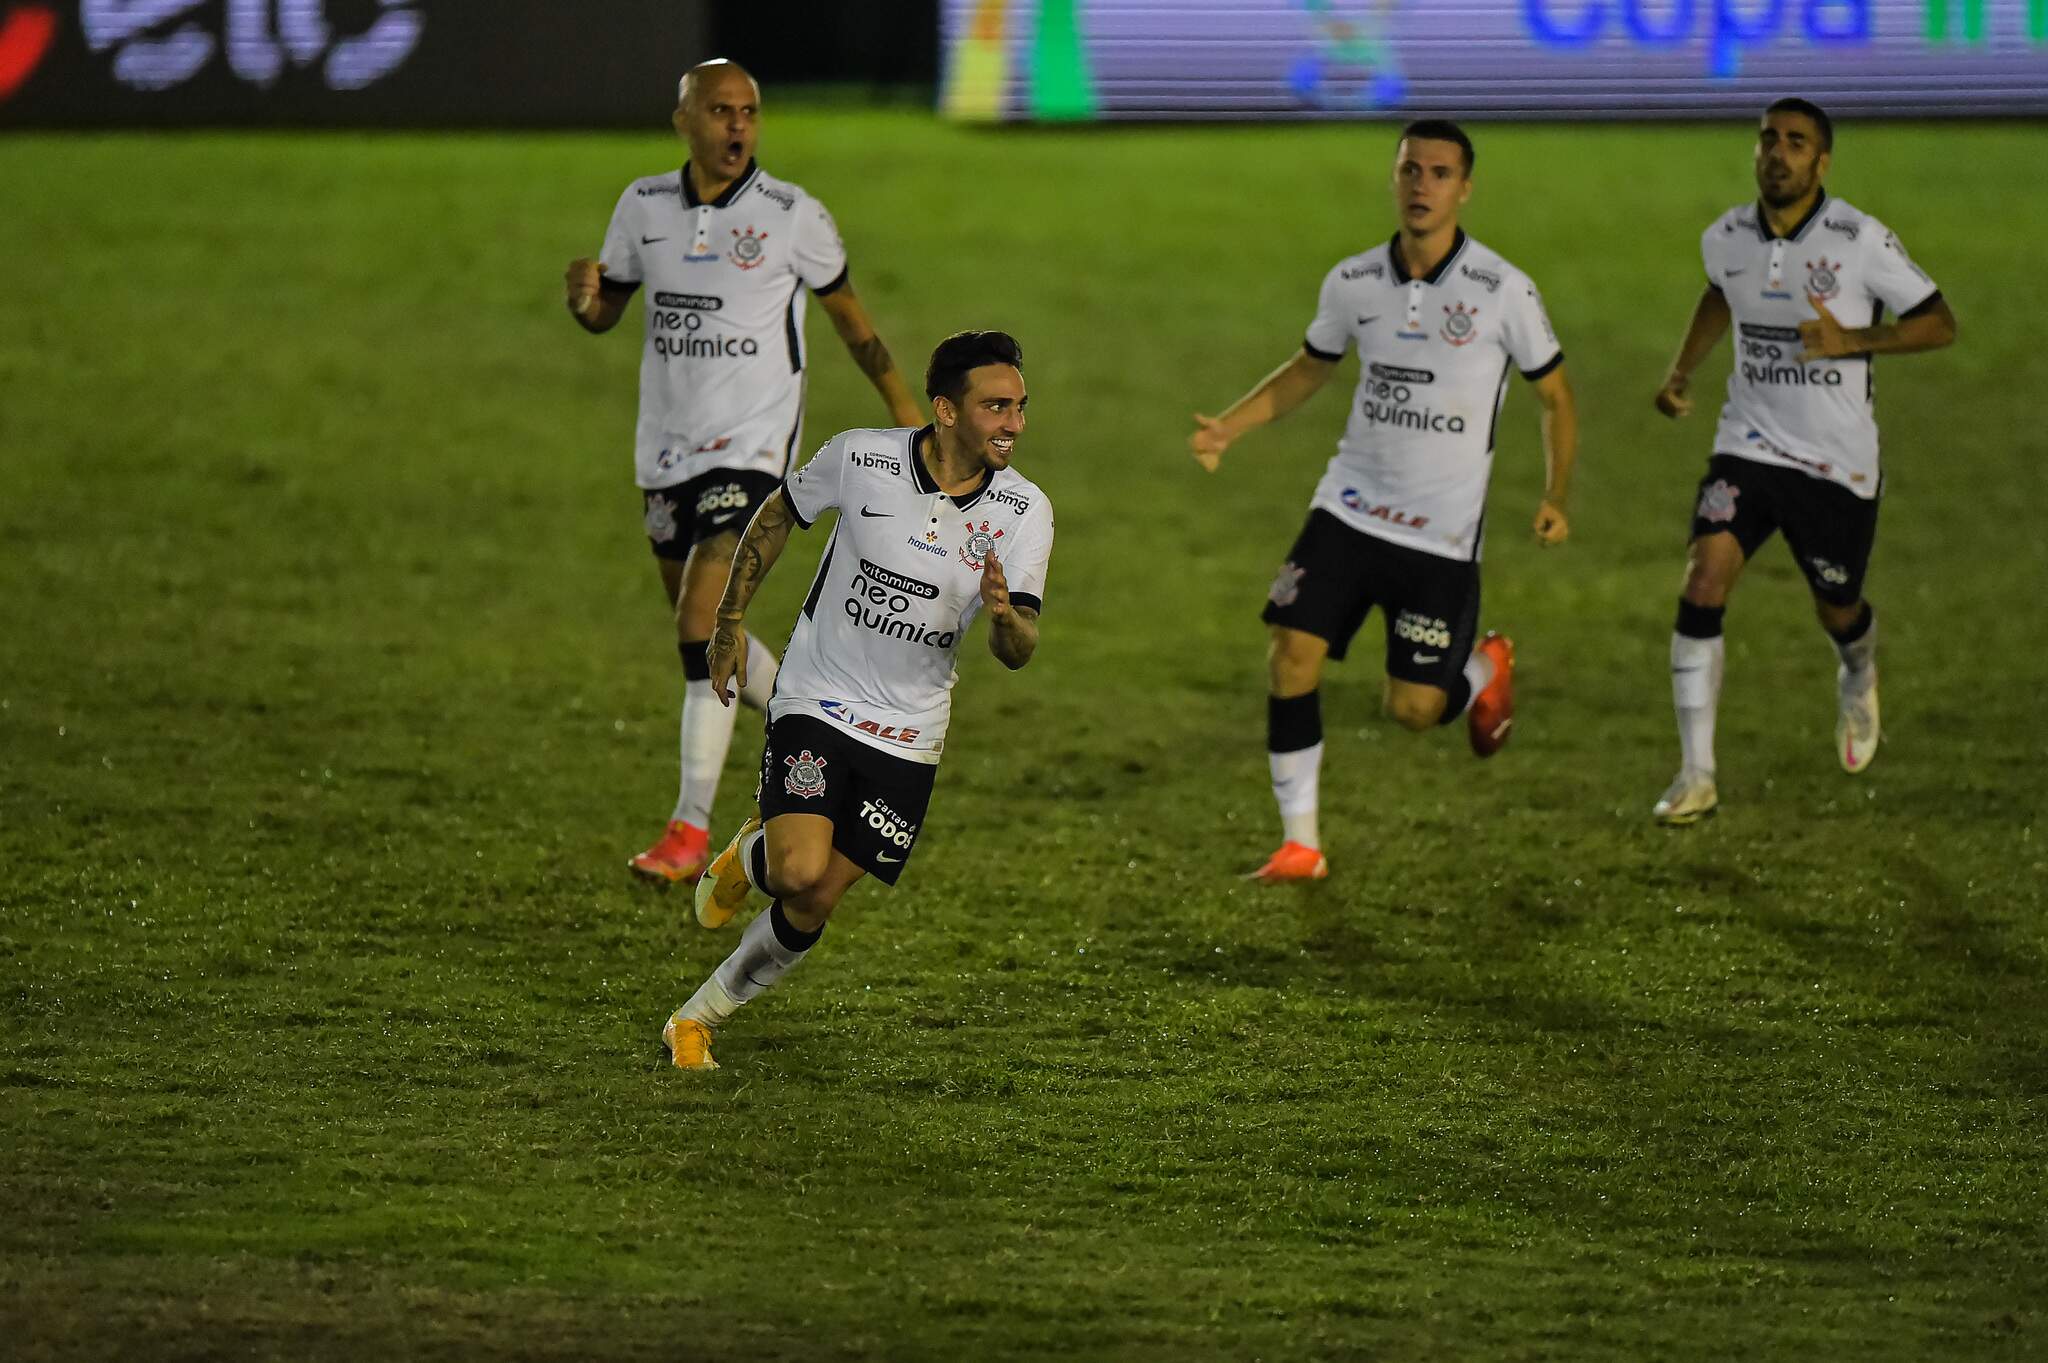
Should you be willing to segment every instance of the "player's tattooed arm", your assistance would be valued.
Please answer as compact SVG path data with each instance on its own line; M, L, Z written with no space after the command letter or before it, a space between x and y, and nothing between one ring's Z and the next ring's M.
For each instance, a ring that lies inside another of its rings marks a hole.
M990 646L992 654L1012 671L1027 665L1035 650L1038 640L1038 611L1031 607L1011 603L1005 571L992 548L985 556L980 592L984 608L991 619Z
M756 512L735 551L725 590L716 612L716 622L706 650L710 681L722 705L733 703L726 684L736 677L741 689L747 684L745 613L757 589L784 550L796 518L785 490L778 489Z
M892 418L899 427L923 425L923 414L888 349L877 333L861 301L850 283L846 283L819 298L849 353L888 406Z

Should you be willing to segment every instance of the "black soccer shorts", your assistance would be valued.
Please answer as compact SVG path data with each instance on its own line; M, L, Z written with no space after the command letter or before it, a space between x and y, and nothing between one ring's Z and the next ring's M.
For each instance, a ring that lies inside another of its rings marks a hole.
M1332 660L1343 660L1351 640L1376 604L1385 619L1387 675L1449 691L1471 652L1477 631L1481 596L1478 563L1432 554L1358 531L1321 508L1312 511L1273 584L1262 617L1266 623L1303 631L1326 640Z
M1815 596L1831 605L1848 606L1860 601L1877 527L1880 500L1859 497L1838 483L1794 469L1716 452L1699 484L1690 528L1693 540L1714 533L1732 533L1748 559L1776 532L1780 531Z
M714 470L691 480L662 489L642 490L644 526L651 549L658 558L683 562L696 543L727 531L742 533L756 510L783 482L779 476L757 471Z
M769 723L757 800L764 822L785 814L817 814L833 821L833 848L885 884L894 886L915 846L935 782L937 766L895 756L854 738L833 721L787 714Z

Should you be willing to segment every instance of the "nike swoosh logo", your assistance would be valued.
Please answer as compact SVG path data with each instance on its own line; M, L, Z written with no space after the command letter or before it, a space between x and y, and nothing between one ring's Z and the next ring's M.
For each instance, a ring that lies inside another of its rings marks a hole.
M865 518L876 518L893 517L894 513L888 512L875 512L864 505L861 510L861 515Z
M668 237L655 238L643 236L640 244L647 245L668 241Z
M1746 269L1732 269L1724 271L1726 277L1731 278L1739 276L1746 273Z
M894 857L882 853L878 853L876 858L878 862L891 864L900 863L903 859L899 857Z
M1368 325L1377 320L1379 315L1376 314L1371 316L1359 317L1356 324L1362 326Z

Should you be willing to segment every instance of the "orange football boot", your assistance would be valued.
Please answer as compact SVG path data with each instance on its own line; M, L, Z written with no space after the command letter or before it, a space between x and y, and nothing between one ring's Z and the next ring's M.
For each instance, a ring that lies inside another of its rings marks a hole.
M1268 884L1327 878L1329 873L1328 862L1319 850L1294 841L1287 841L1273 854L1265 864L1244 878Z
M1467 714L1470 745L1475 754L1483 758L1491 756L1504 747L1510 736L1514 718L1513 680L1514 646L1510 638L1489 630L1474 651L1486 654L1493 663L1494 677L1472 700Z
M680 821L671 821L660 839L653 846L629 860L629 869L635 874L651 882L667 885L678 883L694 883L702 873L709 858L709 831Z
M665 1024L662 1034L664 1041L670 1049L674 1066L679 1069L692 1070L714 1069L719 1067L711 1055L709 1047L712 1037L712 1029L700 1022L674 1014Z

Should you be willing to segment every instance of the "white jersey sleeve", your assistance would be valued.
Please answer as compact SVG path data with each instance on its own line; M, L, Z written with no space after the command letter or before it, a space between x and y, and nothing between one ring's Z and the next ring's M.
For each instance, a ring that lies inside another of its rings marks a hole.
M1054 533L1053 507L1041 495L1038 504L1026 518L1021 541L1002 562L1013 605L1025 605L1042 613Z
M1511 277L1503 291L1503 343L1509 357L1523 375L1532 379L1540 377L1554 367L1562 358L1561 348L1535 285L1525 277Z
M794 262L798 274L805 286L818 293L828 292L844 281L848 268L847 254L832 216L822 203L812 198L800 206L796 226Z
M1708 282L1713 289L1726 293L1726 280L1721 271L1723 267L1717 259L1716 243L1728 230L1727 225L1732 215L1732 211L1710 225L1701 235L1700 244L1703 269Z
M1348 303L1342 294L1341 265L1331 269L1322 283L1316 312L1306 331L1304 347L1319 358L1333 361L1342 358L1352 343L1354 335Z
M599 259L607 280L618 284L639 285L644 277L636 239L635 213L637 201L634 188L629 186L619 199L609 224Z
M812 458L785 481L784 489L800 525L808 530L826 511L839 507L848 457L845 450L846 433L841 433L825 443Z
M1903 314L1926 302L1938 292L1935 282L1912 260L1891 230L1874 218L1865 218L1862 238L1865 285L1872 295L1896 314Z

